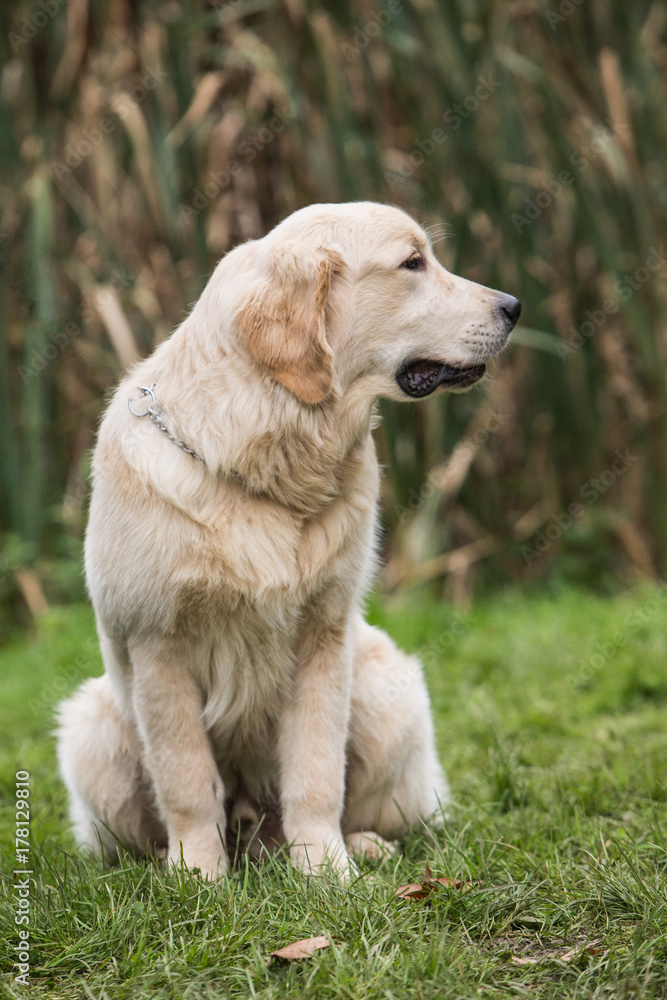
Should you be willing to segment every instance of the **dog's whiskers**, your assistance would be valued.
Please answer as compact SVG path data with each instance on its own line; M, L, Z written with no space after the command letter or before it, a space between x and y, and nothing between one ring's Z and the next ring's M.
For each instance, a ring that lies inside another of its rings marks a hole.
M442 222L438 222L424 228L430 247L432 248L449 237L451 233L449 224Z

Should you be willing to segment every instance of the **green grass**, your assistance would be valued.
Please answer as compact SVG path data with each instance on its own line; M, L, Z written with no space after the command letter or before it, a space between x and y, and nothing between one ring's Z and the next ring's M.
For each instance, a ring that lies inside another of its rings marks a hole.
M123 998L286 997L404 998L533 997L667 997L667 670L667 594L643 591L608 601L580 593L530 597L510 592L461 617L448 606L406 598L374 608L372 614L407 648L423 652L432 694L440 748L456 797L448 826L435 834L419 829L406 838L399 858L363 868L360 878L346 888L297 875L279 858L259 868L246 864L215 886L148 864L126 862L114 870L80 857L74 849L65 822L65 796L56 774L50 710L60 694L100 667L90 610L82 607L57 610L42 620L35 634L0 651L0 750L2 871L13 870L14 774L20 768L30 769L34 882L31 900L32 969L29 992L12 982L15 901L9 874L3 876L0 915L1 993L7 996ZM427 861L435 875L458 876L474 884L466 891L445 890L422 903L395 900L395 887L420 878ZM333 946L302 963L266 966L269 952L295 939L328 934ZM571 962L558 957L578 948Z

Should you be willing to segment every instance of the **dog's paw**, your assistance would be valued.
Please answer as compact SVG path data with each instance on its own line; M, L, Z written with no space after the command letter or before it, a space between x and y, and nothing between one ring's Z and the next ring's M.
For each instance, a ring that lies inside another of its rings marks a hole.
M184 869L195 875L199 876L206 881L214 881L225 876L227 872L227 863L224 855L214 859L212 858L208 859L196 858L189 862L184 858L168 856L167 865L176 867L178 869Z
M183 866L193 873L198 875L207 880L213 880L223 877L227 871L227 860L216 830L215 835L207 829L185 839L176 841L171 838L166 862L179 868Z
M342 839L328 841L323 844L293 845L290 852L293 864L305 874L321 876L333 875L340 881L344 883L358 875L358 870L348 852Z
M375 860L380 860L390 856L396 852L397 848L396 844L386 840L376 833L359 831L349 834L346 838L347 849L354 857L364 857Z

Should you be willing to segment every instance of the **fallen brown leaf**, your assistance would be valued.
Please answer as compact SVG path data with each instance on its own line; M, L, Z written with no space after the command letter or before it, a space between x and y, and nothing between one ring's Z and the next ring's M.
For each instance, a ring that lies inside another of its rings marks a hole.
M471 885L473 884L469 882L464 883L461 879L452 879L448 877L439 877L427 880L426 884L433 885L441 885L458 890Z
M425 887L423 883L415 884L414 883L401 886L395 891L395 896L408 899L418 899L426 897L431 891Z
M300 940L292 943L278 950L272 952L270 956L269 962L274 958L286 961L300 960L309 957L318 950L328 947L330 943L328 938L324 936L319 936Z
M430 867L426 863L424 875L424 879L422 883L414 883L401 886L396 890L395 895L401 898L410 899L422 899L440 890L441 886L457 890L461 890L471 886L471 882L464 882L460 879L452 879L446 876L433 878Z
M578 957L584 954L600 954L601 949L595 947L595 943L591 942L582 947L574 948L559 957L559 961L569 962Z
M554 954L544 954L537 957L523 957L512 954L510 960L517 965L529 965L552 961L557 961L570 962L580 957L585 954L599 954L602 950L595 947L595 943L591 942L583 946L573 948L562 955Z

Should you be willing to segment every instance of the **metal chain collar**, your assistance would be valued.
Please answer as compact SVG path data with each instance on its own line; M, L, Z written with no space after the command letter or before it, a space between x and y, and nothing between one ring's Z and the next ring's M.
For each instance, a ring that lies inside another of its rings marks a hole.
M134 411L132 404L140 401L138 400L128 399L128 407L133 416L141 418L149 415L151 421L166 435L169 440L195 459L205 464L204 459L200 456L182 440L178 439L172 435L167 426L159 414L155 409L155 395L154 390L157 383L152 383L148 386L138 386L137 388L141 391L141 395L140 399L146 396L150 396L150 404L147 409L142 413Z

